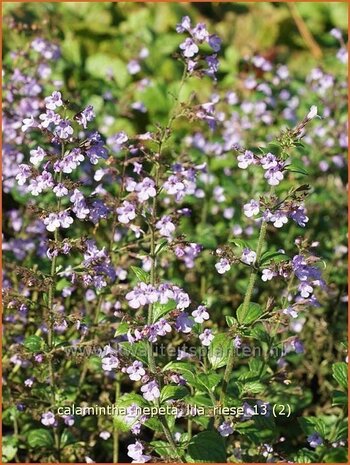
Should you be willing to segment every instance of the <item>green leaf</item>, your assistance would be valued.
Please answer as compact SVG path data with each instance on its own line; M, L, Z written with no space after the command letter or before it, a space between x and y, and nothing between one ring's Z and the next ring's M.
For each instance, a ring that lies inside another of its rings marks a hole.
M334 379L338 382L339 385L345 389L347 389L348 384L347 365L345 362L338 362L333 364L332 368L333 374Z
M287 165L286 170L291 172L300 173L298 174L308 175L308 172L305 170L304 165L301 161L297 160L294 160L291 164Z
M65 288L71 286L71 282L66 279L67 278L63 278L59 280L56 285L56 289L57 291L61 291Z
M11 462L14 458L16 454L18 449L17 444L17 440L13 437L8 436L4 436L2 442L2 460L4 463Z
M278 263L279 262L284 261L289 259L289 256L284 253L276 251L273 252L267 251L261 257L259 264L261 266L268 263L273 260L273 261Z
M202 462L217 463L226 463L226 453L225 444L223 438L219 434L214 431L206 431L198 434L193 437L190 442L188 448L188 453L185 459L190 463Z
M173 454L171 446L167 442L163 441L153 441L149 444L154 448L154 451L162 458L171 457L175 454Z
M40 428L41 429L36 429L29 432L27 439L29 446L33 448L41 447L50 448L52 447L54 443L52 435L50 431L46 429Z
M212 342L209 347L208 354L208 358L214 370L224 366L227 364L227 360L230 349L233 343L230 337L226 334L217 334L214 338Z
M316 431L317 432L323 437L326 435L326 426L323 420L319 418L313 417L299 417L298 421L302 429L306 435L309 435Z
M157 246L155 248L155 255L159 255L162 250L167 247L168 243L168 241L166 240L161 241L158 245L157 243Z
M237 238L229 240L229 242L234 244L235 246L243 248L251 248L251 244L250 243L246 241L241 239L235 239Z
M340 405L348 405L348 394L341 391L335 390L337 391L333 391L332 398L332 404L333 406Z
M317 456L314 451L309 450L311 449L304 448L300 450L299 450L295 456L294 457L294 461L297 463L314 463L318 461Z
M67 429L66 429L62 432L60 444L62 446L60 447L65 447L69 445L74 444L76 441L76 439L72 433Z
M42 350L45 346L45 342L41 337L34 335L28 337L24 340L23 344L27 350L28 349L31 352L38 352Z
M160 399L160 402L165 402L166 400L173 399L181 399L188 395L189 393L188 389L185 386L167 385L162 388Z
M247 325L252 323L256 320L262 315L263 311L260 305L256 303L252 302L250 302L246 311L243 311L243 304L240 305L237 310L237 319L240 324L242 324Z
M182 375L188 384L192 386L196 386L200 383L196 382L195 367L194 365L188 362L169 362L163 369L162 371L173 371Z
M213 373L206 374L202 373L197 376L197 378L200 384L208 390L210 391L214 389L218 384L223 376Z
M147 346L146 342L144 341L140 341L139 340L137 344L132 344L128 342L124 341L118 343L118 346L123 354L128 356L132 358L135 358L141 361L147 365L148 365Z
M161 304L157 302L153 304L153 323L157 321L157 320L176 308L176 302L172 299L165 304Z
M131 266L131 269L134 273L140 282L149 283L149 274L141 268L135 266Z
M126 432L130 431L131 426L139 420L136 416L131 422L130 420L126 421L127 415L122 413L124 413L122 409L125 409L125 414L127 408L134 404L138 405L140 407L147 405L146 401L140 395L133 393L127 393L122 396L116 403L116 407L118 410L118 415L113 416L113 421L114 425L119 431Z
M237 321L234 317L230 316L226 316L226 318L225 316L226 322L228 326L229 327L233 326L233 325L238 322Z
M129 329L129 327L128 323L124 322L121 322L118 326L115 332L114 337L121 335L123 335L127 333Z

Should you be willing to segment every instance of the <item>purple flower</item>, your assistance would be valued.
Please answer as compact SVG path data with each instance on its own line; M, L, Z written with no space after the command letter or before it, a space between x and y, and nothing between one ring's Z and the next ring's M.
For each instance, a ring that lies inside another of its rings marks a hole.
M277 167L269 169L266 171L264 176L267 180L269 185L275 186L277 185L283 180L284 176L279 166L277 166Z
M186 334L191 332L194 322L191 318L190 320L188 313L184 312L177 317L175 324L177 331L180 331Z
M123 201L122 205L121 206L117 208L118 219L121 223L126 224L127 224L131 221L136 218L135 206L131 203L128 201Z
M60 221L58 215L55 213L50 213L49 216L44 219L44 224L46 225L46 229L51 232L53 232L58 228L60 227Z
M259 201L254 200L250 200L248 203L243 206L244 212L245 215L250 218L251 217L258 214L260 210L260 208L259 210L260 205Z
M219 274L223 274L228 271L230 270L231 266L229 261L225 258L221 258L218 263L214 264L216 269Z
M283 314L290 316L293 318L297 318L298 316L298 312L297 312L293 309L294 308L290 306L284 309L283 310Z
M189 31L191 27L191 21L189 17L188 16L184 16L179 24L177 24L176 28L176 32L181 33L186 32L184 31Z
M43 413L41 419L41 423L46 426L52 426L54 425L56 421L55 416L52 412L48 411L48 412Z
M306 214L305 208L302 206L300 206L291 212L290 213L290 218L298 224L299 226L304 227L306 226L306 224L309 220L309 219Z
M238 162L239 160L238 167L242 169L246 169L247 167L255 162L254 155L251 151L247 150L245 152L237 157Z
M149 401L153 401L159 398L160 396L160 392L159 387L156 381L154 380L146 384L141 387L141 392L143 393L143 397L147 400Z
M203 346L209 346L214 338L214 335L213 335L211 330L209 329L205 329L203 333L199 335L199 339L200 339Z
M242 262L248 264L246 265L251 265L255 263L256 259L256 253L248 248L244 248L241 256L241 260Z
M204 321L209 319L209 313L207 312L207 308L204 306L200 305L197 309L192 312L192 316L194 317L194 321L197 323L203 323Z
M101 433L100 431L99 437L100 437L104 440L108 440L110 438L111 434L107 431L102 431Z
M183 55L188 58L189 58L193 57L197 52L198 54L199 49L197 45L195 43L191 38L186 38L184 42L179 45L179 47L182 51L183 49Z
M84 219L88 216L90 211L86 204L85 198L84 197L82 193L77 189L75 189L71 197L70 196L70 201L74 204L72 208L72 210L79 219Z
M278 163L276 156L271 153L267 153L265 156L260 159L260 162L263 168L266 170L277 167Z
M185 184L175 175L171 175L164 184L163 186L165 191L170 195L176 195L178 194L185 189Z
M136 361L133 362L131 366L127 367L126 372L129 376L131 380L135 381L139 381L146 373L143 367L143 366L142 362L136 360Z
M118 368L120 363L118 358L117 357L117 352L109 346L105 346L103 352L101 353L102 369L105 371L109 372L113 370Z
M204 23L199 23L192 29L191 33L195 40L202 42L208 39L209 35L209 34Z
M56 196L60 198L66 196L64 195L68 195L68 190L62 183L58 183L53 189L53 191L56 195Z
M45 98L45 102L46 108L50 110L54 110L59 107L63 105L63 104L60 91L55 91L51 94L52 95Z
M73 222L73 220L69 214L65 211L58 213L58 217L60 224L61 227L67 229Z
M36 124L34 120L34 118L32 115L28 118L23 119L22 123L22 127L21 128L22 132L26 132L29 128L35 126Z
M68 426L73 426L75 422L74 417L70 415L62 415L63 420L64 418L64 423Z
M307 282L302 282L298 287L298 289L300 293L303 298L308 298L313 292L313 287Z
M208 42L210 46L213 50L215 52L219 52L221 48L221 44L222 42L219 36L218 36L214 34L209 36Z
M129 74L133 75L136 74L141 71L141 67L138 61L134 59L130 61L129 62L127 65L127 69L129 73Z
M56 113L52 110L46 110L46 113L43 113L39 115L39 119L43 122L40 123L40 127L45 129L49 127L50 125L51 124L58 125L61 120L61 119L60 115Z
M300 339L296 338L292 340L291 345L295 352L299 354L304 353L304 346Z
M205 59L207 63L208 67L207 71L206 69L205 72L206 74L211 77L215 77L216 72L218 71L219 65L219 61L216 54L212 54L214 55L207 56Z
M25 380L24 384L25 386L30 388L31 387L32 387L34 382L33 378L29 378Z
M64 173L69 174L79 166L84 159L84 156L79 148L73 148L69 153L65 155L62 159L55 162L54 167L54 171L58 172L62 171Z
M138 194L138 198L140 202L143 202L151 198L156 196L155 182L150 178L146 177L141 182L136 185L135 190Z
M269 269L263 269L262 271L262 275L261 279L266 282L272 280L273 278L276 274L272 271Z
M145 455L143 453L144 448L142 444L138 441L134 442L136 443L128 445L128 450L127 455L133 459L132 463L144 463L148 462L151 458L151 456Z
M240 336L237 335L234 339L233 342L234 347L237 349L241 348L242 344L242 340Z
M73 134L73 129L71 126L69 121L65 119L66 120L61 120L56 128L55 127L54 134L61 139L66 139Z
M314 432L307 437L307 440L312 448L315 448L323 444L323 440L321 436L316 432Z
M37 147L37 149L30 150L30 162L35 165L39 165L46 155L45 151L40 147Z
M88 105L85 109L76 115L75 118L78 123L83 126L84 129L88 128L87 127L87 123L91 121L95 118L95 114L92 105Z
M172 222L170 216L164 216L159 220L157 221L156 226L160 233L160 235L166 237L171 238L176 229L174 224Z
M226 437L230 435L234 432L232 425L230 422L225 421L225 422L221 424L218 428L218 432L219 432L221 436Z
M270 216L269 221L271 221L276 228L281 228L285 224L288 222L288 218L286 214L282 211L276 211Z
M141 282L136 285L133 290L126 294L126 298L129 302L128 303L130 307L136 309L148 303L148 299L146 293L148 289L148 287L146 283Z
M54 184L53 183L53 178L50 172L46 171L43 171L41 175L40 175L34 179L32 179L28 187L28 191L34 196L38 196L44 189L52 188Z
M18 183L20 186L25 184L27 179L31 176L31 169L28 165L24 164L20 164L18 167L18 172L16 176L16 179Z

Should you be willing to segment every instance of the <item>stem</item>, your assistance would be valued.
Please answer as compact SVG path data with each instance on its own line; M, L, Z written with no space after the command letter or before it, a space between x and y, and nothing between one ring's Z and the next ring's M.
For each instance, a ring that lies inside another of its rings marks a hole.
M113 425L113 463L118 463L119 449L119 433L118 429L116 425ZM119 372L116 376L115 393L115 405L117 406L118 401L120 396L120 389L121 385L120 380L120 375Z
M93 321L93 325L92 334L94 337L95 332L98 322L104 298L103 294L100 294L97 304ZM108 254L111 254L113 246L114 240L114 234L116 229L117 223L117 215L118 214L114 213L112 225L111 230L111 235L109 239L107 250ZM83 365L81 374L79 380L78 386L77 397L79 396L88 371L88 361L89 360L85 359ZM127 151L125 151L124 160L121 179L121 187L119 192L117 196L117 202L119 202L122 195L124 191L125 183L125 171L126 167Z
M157 217L157 196L153 197L152 212L152 217L150 223L151 240L150 243L150 254L152 262L150 273L150 283L153 287L156 283L156 260L155 249L156 245L155 230L155 224ZM184 463L178 451L167 422L166 418L163 416L159 416L159 419L162 425L162 428L167 440L170 445L174 455L180 463ZM153 375L157 373L152 341L147 341L147 347L148 363L150 370ZM153 306L151 303L148 308L148 314L147 321L148 325L153 324ZM155 175L156 191L159 183L159 165L157 162ZM161 140L159 144L159 152L160 154L163 140ZM159 401L157 398L156 404L159 406Z
M47 342L49 351L51 352L53 348L53 336L54 314L53 316L54 308L54 296L56 289L56 270L57 258L55 252L52 259L50 275L51 281L48 291L48 298L49 320ZM51 396L51 404L54 409L56 401L55 382L55 379L53 363L53 357L49 354L48 359L49 379ZM60 462L60 440L57 428L53 429L55 447L57 454L58 461ZM55 245L59 241L58 229L55 229L54 234ZM62 142L61 149L61 156L63 159L65 147ZM61 205L61 199L59 199L57 203L57 209L59 212ZM59 175L58 183L61 183L62 179L62 170Z
M245 295L242 306L242 320L243 322L248 310L257 276L258 269L254 266L251 271ZM230 376L234 365L235 351L232 343L230 346L226 368L224 374L221 394L220 396L220 400L222 403L226 394ZM263 219L260 229L256 253L256 264L258 265L260 260L267 229L267 223Z

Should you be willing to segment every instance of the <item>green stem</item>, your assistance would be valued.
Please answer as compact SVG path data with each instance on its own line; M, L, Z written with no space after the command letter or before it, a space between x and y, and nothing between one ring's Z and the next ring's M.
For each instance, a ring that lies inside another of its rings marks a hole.
M117 425L113 424L113 463L118 463L119 455L119 433ZM121 385L120 380L120 375L119 372L116 376L115 391L115 405L117 408L118 401L120 397L120 390Z
M257 276L258 269L254 266L251 271L245 295L242 306L242 320L243 322L247 313L248 313L249 307ZM229 381L231 373L233 368L235 355L235 349L232 343L230 346L226 368L224 374L221 393L220 400L222 403L226 394ZM263 219L260 229L256 253L256 266L258 266L261 256L267 229L267 223Z

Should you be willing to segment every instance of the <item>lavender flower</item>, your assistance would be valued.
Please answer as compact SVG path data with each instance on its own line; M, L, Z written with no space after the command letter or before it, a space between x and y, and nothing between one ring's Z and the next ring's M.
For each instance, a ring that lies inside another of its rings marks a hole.
M151 458L151 456L145 455L143 453L144 448L142 444L138 441L134 442L136 443L128 445L128 450L127 455L133 459L132 463L144 463L148 462Z
M197 309L192 312L192 316L194 317L194 321L197 323L204 323L204 321L209 319L209 313L207 312L207 308L204 306L200 305Z
M211 330L209 329L205 329L203 333L199 335L199 338L203 346L209 346L214 338L214 335L213 335Z
M230 270L231 266L229 261L225 258L221 258L218 263L215 264L215 268L216 268L218 273L220 274L224 274L226 272Z
M135 381L139 381L145 374L146 373L143 367L143 366L142 362L138 361L134 361L132 365L128 367L127 366L126 372L129 376L131 380Z
M135 207L131 202L127 201L123 201L121 207L117 208L118 219L121 223L126 224L127 224L131 221L136 217Z
M323 444L323 440L321 436L316 432L314 432L307 437L307 440L312 448L315 448Z
M52 412L48 411L48 412L43 413L41 419L41 423L46 426L51 426L55 425L56 421L55 416Z
M143 393L143 397L147 400L149 401L153 401L159 398L160 396L160 392L159 387L156 381L154 380L146 384L141 387L141 392Z

